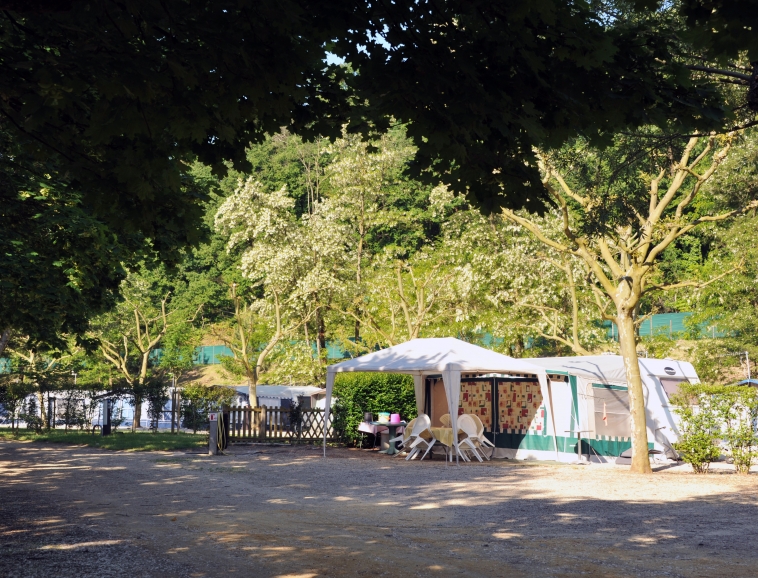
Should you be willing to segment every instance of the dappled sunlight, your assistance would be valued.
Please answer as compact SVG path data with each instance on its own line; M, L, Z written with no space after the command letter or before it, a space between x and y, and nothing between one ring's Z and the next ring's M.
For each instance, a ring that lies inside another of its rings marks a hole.
M65 521L61 518L50 518L46 519L43 519L30 521L32 525L40 525L59 524L64 522Z
M351 577L375 567L394 566L409 576L450 573L474 576L523 575L537 559L551 576L567 558L581 560L587 575L695 575L672 565L686 563L696 572L718 562L714 540L745 551L752 562L752 543L758 539L758 477L700 476L665 472L651 476L633 476L618 468L545 467L504 462L492 467L457 466L440 461L416 463L365 455L355 460L346 450L334 450L331 459L293 460L296 449L262 448L268 455L255 454L211 457L122 453L95 460L86 452L27 452L28 445L0 445L0 461L21 473L0 478L0 489L24 487L71 509L72 519L119 529L118 539L136 535L138 542L178 561L204 556L230 564L245 575ZM37 518L17 539L27 539L36 529L66 523L62 516L50 515ZM71 550L83 550L91 538L75 540L48 540L38 546L59 543ZM621 574L611 569L621 556L632 561L635 571Z
M53 544L40 547L39 550L75 550L83 548L87 548L103 546L110 546L123 543L121 540L104 540L100 541L83 542L74 544Z
M512 532L506 532L502 531L500 532L496 532L492 534L493 537L500 540L508 540L516 538L522 538L524 534Z
M182 510L178 511L165 511L154 515L158 517L169 518L173 518L174 520L178 517L189 516L197 513L197 510Z

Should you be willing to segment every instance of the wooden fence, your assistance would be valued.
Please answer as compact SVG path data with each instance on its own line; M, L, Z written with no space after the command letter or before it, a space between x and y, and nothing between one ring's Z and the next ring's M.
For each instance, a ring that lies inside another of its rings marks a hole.
M313 443L323 441L324 431L324 409L304 409L299 412L299 417L288 408L248 407L233 406L229 410L229 439L230 443L259 442L302 443ZM336 441L332 425L332 416L330 416L327 441Z

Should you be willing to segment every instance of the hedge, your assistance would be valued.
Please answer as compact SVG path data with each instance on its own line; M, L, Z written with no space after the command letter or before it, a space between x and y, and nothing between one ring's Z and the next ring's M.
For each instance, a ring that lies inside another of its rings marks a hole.
M380 373L341 373L336 376L333 395L338 398L341 408L343 433L346 443L355 443L360 437L357 427L363 419L364 413L371 412L376 419L378 412L399 413L402 419L407 421L417 416L413 378L407 375Z

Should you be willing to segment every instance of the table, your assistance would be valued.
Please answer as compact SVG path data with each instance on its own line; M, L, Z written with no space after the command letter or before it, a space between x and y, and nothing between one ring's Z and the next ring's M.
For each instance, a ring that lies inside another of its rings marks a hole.
M431 427L430 429L432 433L438 442L448 447L453 447L453 436L451 427Z
M405 427L407 424L407 422L404 421L400 422L370 422L371 425L376 426L382 426L388 428L389 438L390 440L396 437L396 431L398 427ZM381 450L380 453L384 453L388 455L394 455L397 453L396 442L390 442L387 450Z
M437 441L451 450L451 452L449 456L452 461L453 451L455 450L452 429L451 427L435 427L437 426L429 428ZM458 433L460 439L460 434L465 433L459 428Z

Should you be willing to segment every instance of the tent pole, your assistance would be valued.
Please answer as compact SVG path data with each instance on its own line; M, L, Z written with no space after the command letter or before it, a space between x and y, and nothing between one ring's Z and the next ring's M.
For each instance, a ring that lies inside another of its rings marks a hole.
M555 425L554 408L552 394L552 390L551 381L547 376L546 379L548 392L548 396L550 405L550 412L552 427L552 435L554 443L554 447L556 456L556 461L560 461L559 458L559 454L557 444L556 429Z

